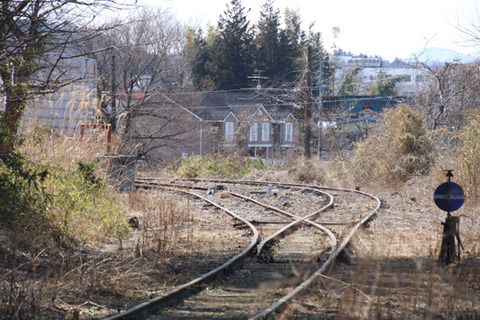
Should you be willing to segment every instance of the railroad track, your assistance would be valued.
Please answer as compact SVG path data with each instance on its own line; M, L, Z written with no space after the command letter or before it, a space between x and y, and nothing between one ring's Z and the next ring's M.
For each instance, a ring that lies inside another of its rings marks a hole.
M228 214L235 220L233 227L249 228L250 240L238 254L226 261L224 255L210 271L158 297L113 316L108 319L197 319L211 318L216 319L266 319L283 310L293 298L307 288L330 267L337 257L345 248L358 228L372 219L381 204L378 198L360 191L316 186L252 181L208 180L177 180L167 181L143 178L136 181L137 188L160 188L190 196ZM361 206L355 207L354 197L365 198Z

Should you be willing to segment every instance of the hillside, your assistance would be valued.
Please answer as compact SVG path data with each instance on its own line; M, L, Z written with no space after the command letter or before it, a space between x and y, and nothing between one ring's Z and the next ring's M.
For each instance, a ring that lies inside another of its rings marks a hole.
M477 57L462 53L449 49L434 47L430 47L418 52L411 55L407 60L413 60L417 59L423 63L432 64L440 64L448 62L452 62L471 63L479 59Z

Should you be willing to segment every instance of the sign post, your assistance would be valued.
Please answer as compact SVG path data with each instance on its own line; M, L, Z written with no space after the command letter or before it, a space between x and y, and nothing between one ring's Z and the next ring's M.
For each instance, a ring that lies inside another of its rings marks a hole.
M452 170L447 170L447 175L448 181L437 187L434 193L434 200L436 205L442 210L447 212L447 216L445 220L442 224L444 226L442 244L439 259L445 262L447 265L452 263L456 260L460 261L460 249L463 249L459 233L459 217L454 217L450 213L457 210L463 205L465 198L464 192L461 186L451 181L452 176L453 178ZM458 240L458 254L456 253L455 238Z

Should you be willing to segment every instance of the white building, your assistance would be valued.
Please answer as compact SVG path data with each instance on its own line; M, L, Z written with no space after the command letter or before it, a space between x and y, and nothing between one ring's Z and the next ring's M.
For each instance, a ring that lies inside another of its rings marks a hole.
M412 95L424 86L429 75L426 71L406 63L397 65L383 60L379 57L370 57L347 55L342 56L336 56L332 57L332 61L334 61L339 68L335 71L335 88L338 89L342 80L346 74L356 67L363 68L357 75L360 81L357 95L364 94L369 87L374 84L377 79L381 77L385 79L392 77L402 77L402 80L396 84L395 89L398 96L407 96Z

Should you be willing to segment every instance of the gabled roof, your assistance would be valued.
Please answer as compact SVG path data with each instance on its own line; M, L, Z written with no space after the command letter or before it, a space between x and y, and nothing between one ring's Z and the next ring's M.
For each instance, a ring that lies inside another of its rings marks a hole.
M165 97L180 106L186 109L193 114L204 121L224 121L227 116L232 113L239 119L245 119L257 111L259 107L263 106L265 110L274 121L280 121L286 119L289 115L293 113L293 105L276 103L271 98L261 95L255 92L245 91L240 91L236 92L230 91L216 91L212 92L164 93Z

